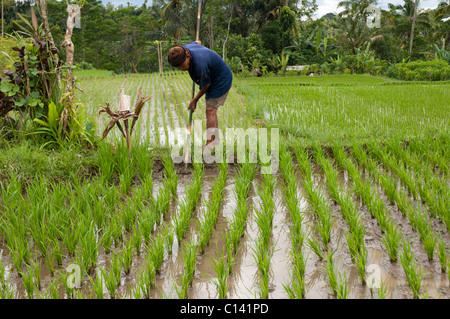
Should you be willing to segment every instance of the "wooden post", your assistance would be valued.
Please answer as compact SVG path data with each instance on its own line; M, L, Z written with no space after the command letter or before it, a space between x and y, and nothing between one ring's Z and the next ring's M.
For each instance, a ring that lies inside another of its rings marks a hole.
M192 110L189 111L188 128L188 134L186 139L185 152L185 169L187 169L187 162L189 157L190 149L190 140L192 124L193 112ZM199 41L200 28L201 16L201 0L198 0L198 9L197 24L196 37L196 41ZM195 95L195 83L193 80L192 87L192 99L194 99Z

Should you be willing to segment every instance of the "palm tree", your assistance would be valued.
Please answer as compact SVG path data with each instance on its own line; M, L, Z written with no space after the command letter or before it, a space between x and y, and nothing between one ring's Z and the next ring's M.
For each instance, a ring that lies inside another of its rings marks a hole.
M450 3L447 4L446 2L441 2L438 6L439 9L436 11L434 16L435 20L438 20L445 15L450 13Z
M365 43L371 33L367 25L367 19L370 13L367 9L372 5L376 5L377 1L375 0L345 0L338 3L338 8L344 8L344 10L337 15L332 26L339 31L338 37L340 42L343 47L351 50L353 54L356 54L356 49Z
M412 24L410 39L409 52L409 58L411 58L413 42L415 27L417 15L417 9L419 2L419 0L415 0L414 10Z
M404 0L404 5L394 5L389 3L388 5L392 15L397 18L405 21L411 24L410 32L404 31L401 36L401 37L405 39L409 38L409 48L408 52L409 56L411 55L414 36L416 26L419 25L427 29L431 28L430 24L428 20L428 15L422 12L418 14L417 9L419 4L419 0Z

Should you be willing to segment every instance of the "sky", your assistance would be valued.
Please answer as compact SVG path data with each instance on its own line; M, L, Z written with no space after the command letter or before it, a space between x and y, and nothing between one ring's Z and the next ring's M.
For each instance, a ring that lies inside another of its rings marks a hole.
M337 5L342 0L316 0L318 7L318 11L316 11L314 18L318 18L330 12L337 13L343 9L337 9ZM126 5L129 1L132 5L140 6L145 0L101 0L105 4L109 2L116 6L122 4ZM420 3L419 8L436 8L437 6L442 0L421 0ZM388 3L396 4L402 4L405 2L402 0L378 0L378 6L382 9L388 9ZM152 0L147 0L148 4L150 4Z
M342 0L316 0L317 5L319 7L315 14L315 18L320 17L330 12L337 13L343 9L337 9L338 4ZM436 8L442 0L421 0L418 8ZM405 2L402 0L378 0L378 6L382 9L388 9L388 3L391 3L395 5L402 4Z

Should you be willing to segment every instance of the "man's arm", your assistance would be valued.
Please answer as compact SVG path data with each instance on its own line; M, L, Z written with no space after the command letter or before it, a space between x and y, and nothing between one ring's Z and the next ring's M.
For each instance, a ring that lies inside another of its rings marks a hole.
M196 97L192 100L191 101L189 105L188 110L190 110L195 111L197 104L199 100L208 90L211 84L210 82L209 84L205 85L198 93Z

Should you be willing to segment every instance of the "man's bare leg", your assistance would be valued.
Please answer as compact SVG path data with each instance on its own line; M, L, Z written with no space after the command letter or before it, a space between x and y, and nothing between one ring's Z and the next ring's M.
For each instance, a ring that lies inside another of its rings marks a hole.
M212 129L213 132L211 136L208 136L208 139L205 146L203 150L210 144L214 141L218 141L219 137L218 136L218 125L217 108L206 107L206 111L207 129ZM214 144L210 145L214 147Z

